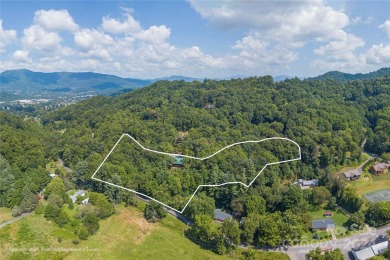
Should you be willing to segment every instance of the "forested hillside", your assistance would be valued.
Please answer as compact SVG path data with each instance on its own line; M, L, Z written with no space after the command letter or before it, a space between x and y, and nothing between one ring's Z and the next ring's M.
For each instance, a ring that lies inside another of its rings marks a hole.
M268 167L248 189L238 185L230 185L222 188L204 189L193 200L184 213L196 224L192 235L219 253L229 249L232 240L220 235L229 230L241 229L241 241L261 245L279 245L283 239L298 239L310 228L310 217L305 213L311 205L324 203L331 197L352 212L358 212L363 202L353 190L346 188L342 181L331 177L328 173L332 167L354 165L360 161L363 149L381 155L390 152L390 75L373 79L339 82L332 79L320 80L307 80L291 79L275 83L271 76L217 81L209 80L188 82L182 81L159 81L147 87L116 97L95 97L50 113L44 112L40 115L41 123L1 113L1 154L8 163L2 162L7 172L11 171L8 164L25 173L45 164L58 155L67 165L75 170L73 176L63 176L65 183L73 182L77 187L105 194L111 202L116 203L129 199L127 193L107 185L94 181L90 177L123 133L129 134L147 148L173 153L202 157L209 155L230 144L241 141L262 139L272 137L286 137L298 143L302 149L302 160ZM147 156L132 148L129 140L119 145L116 152L107 162L99 176L105 180L155 196L168 199L175 208L183 206L197 186L206 182L223 182L227 180L246 181L252 177L263 164L285 155L296 157L296 147L280 142L265 144L256 150L244 147L222 153L212 163L203 165L187 161L184 168L173 169L169 167L172 161L156 164L153 156ZM234 222L219 229L206 228L216 207L221 207L231 212L237 220L244 218L242 225ZM299 179L319 178L322 187L312 193L290 184ZM315 193L321 194L319 200L312 199ZM11 207L19 203L3 204ZM138 178L140 168L143 174Z

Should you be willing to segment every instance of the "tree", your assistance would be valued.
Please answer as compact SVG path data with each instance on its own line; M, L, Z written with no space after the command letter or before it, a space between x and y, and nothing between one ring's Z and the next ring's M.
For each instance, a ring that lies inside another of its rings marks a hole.
M167 213L166 212L163 208L161 204L153 201L150 201L148 205L145 207L144 214L145 219L149 222L156 222L165 217Z
M283 241L282 234L280 228L283 224L283 220L281 215L279 211L275 213L271 213L261 217L260 219L259 226L257 230L256 238L255 241L257 245L266 246L274 246L281 245Z
M296 185L291 185L288 189L286 193L284 193L282 199L281 204L283 209L285 210L290 209L297 210L299 204L300 205L301 205L303 200L303 193L301 189L301 188Z
M377 226L385 224L389 222L390 222L390 201L385 201L381 202L378 202L370 205L370 206L366 214L366 217L370 224Z
M306 254L306 259L309 260L344 260L344 256L341 250L338 248L332 251L326 251L325 254L322 254L322 252L320 248L317 248L313 250L310 250L308 254Z
M312 190L312 203L315 205L320 205L329 200L331 196L331 194L329 190L326 187L322 186L317 186L319 187L314 187Z
M56 194L62 198L62 199L66 199L67 197L65 186L63 181L60 177L56 176L58 177L53 178L47 186L44 193L45 199L49 199L47 198L51 195L49 194Z
M242 218L241 224L242 230L242 240L245 242L249 243L253 243L254 241L254 236L257 229L259 225L259 223L261 216L257 214L250 214L247 216Z
M194 221L196 216L197 215L204 214L209 216L212 218L214 217L215 203L214 199L211 198L207 196L203 193L200 193L198 196L194 197L184 212L185 216L189 218L190 220Z
M83 240L87 240L89 236L89 232L87 228L83 225L82 224L78 233L78 235L79 239Z
M56 205L59 209L60 208L63 206L64 202L63 197L59 195L56 193L51 193L48 198L47 203L48 201L48 204Z
M50 220L52 220L56 219L59 215L61 210L55 205L49 204L47 205L46 206L44 212L44 217Z
M22 201L20 205L20 210L23 212L29 212L33 211L38 202L38 199L36 195L32 193L27 184L23 187L22 196Z
M99 220L94 214L90 213L89 213L83 218L82 223L83 221L83 225L88 231L88 233L92 235L96 233L99 228Z
M257 195L250 195L252 196L248 196L245 201L245 207L246 215L253 214L264 214L266 211L266 202L263 197Z
M233 219L225 219L222 224L221 231L227 245L239 245L240 241L241 230L240 229L237 221Z
M332 196L329 200L328 205L327 203L327 208L331 210L336 210L337 208L337 201L336 197Z
M54 219L57 224L61 227L63 227L65 225L69 222L69 217L67 213L63 210L61 208L59 215Z
M199 214L195 216L195 219L193 228L198 238L203 242L209 243L214 239L217 232L215 226L212 222L213 222L212 218L208 215L203 214Z
M15 217L20 216L22 213L22 211L19 206L14 206L12 210L12 216Z
M349 222L352 228L352 226L354 226L358 228L358 229L362 229L364 226L365 219L365 215L362 211L358 211L350 215Z
M113 205L109 202L104 194L94 192L90 192L89 195L89 202L94 205L98 209L98 213L97 216L103 219L108 217L114 213L114 209Z

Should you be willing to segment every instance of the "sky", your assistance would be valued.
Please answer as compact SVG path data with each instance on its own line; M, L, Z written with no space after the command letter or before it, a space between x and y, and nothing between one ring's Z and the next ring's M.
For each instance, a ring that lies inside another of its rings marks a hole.
M254 0L194 1L43 1L19 1L1 0L0 5L0 71L15 69L27 69L44 72L62 71L81 72L87 71L111 74L131 78L155 78L177 75L201 78L218 78L236 76L290 75L303 77L314 76L335 70L350 73L364 73L390 66L390 2L385 0L375 1L323 1L319 0L303 1L290 0L258 1Z

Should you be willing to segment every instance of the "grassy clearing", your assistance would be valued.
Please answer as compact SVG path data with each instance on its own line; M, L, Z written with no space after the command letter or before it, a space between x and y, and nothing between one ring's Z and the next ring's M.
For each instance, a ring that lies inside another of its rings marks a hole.
M13 218L12 216L12 212L11 209L3 207L0 207L0 224Z
M345 234L347 230L345 226L348 221L348 216L347 216L343 213L341 211L337 210L338 211L331 211L333 212L333 216L331 217L334 221L336 225L335 232L336 236L338 237L345 236ZM318 232L318 239L313 238L316 233L310 231L305 233L303 237L310 243L310 242L314 242L331 240L330 232L326 231L322 231ZM328 210L323 209L322 207L317 210L309 211L308 213L312 218L313 220L326 218L328 218L323 216L324 212Z
M338 211L331 211L333 212L333 216L331 218L336 222L334 223L338 226L343 226L348 220L348 216L344 215L342 212L337 210ZM322 215L328 210L321 208L319 210L313 211L309 211L308 213L313 219L318 219L327 218Z
M90 248L92 251L85 251L72 252L67 259L89 259L93 258L98 259L176 259L225 259L228 257L217 255L207 250L202 249L184 237L184 232L188 227L174 218L169 216L160 223L156 224L149 223L142 217L142 212L137 209L133 208L118 207L116 214L108 219L101 221L100 228L97 234L82 242L79 246Z
M34 213L19 221L0 229L0 259L127 259L232 259L243 259L245 250L238 249L229 255L221 256L200 247L184 237L184 231L190 227L169 215L160 223L148 223L143 217L142 211L136 208L130 207L118 206L115 214L107 219L100 221L100 228L96 234L76 245L71 242L78 238L67 227L61 228L54 223L46 220L43 216ZM255 251L256 259L286 259L285 254ZM58 237L62 237L62 242L58 242ZM74 213L75 209L68 212Z
M349 185L350 185L355 188L358 194L362 196L367 192L382 189L390 188L390 172L388 172L380 176L376 176L370 173L364 173L362 177L358 180L349 182L348 186Z

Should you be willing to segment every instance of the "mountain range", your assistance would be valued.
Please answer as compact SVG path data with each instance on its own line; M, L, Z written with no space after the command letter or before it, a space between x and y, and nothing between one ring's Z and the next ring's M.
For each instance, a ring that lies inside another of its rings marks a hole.
M124 78L116 76L90 72L52 72L50 73L36 72L24 69L18 70L10 70L0 73L0 101L6 101L29 98L47 98L47 99L71 97L81 97L97 95L116 95L149 85L157 81L164 80L171 81L178 80L182 80L189 82L198 80L203 82L204 78L195 78L175 75L167 77L152 79L144 79ZM356 79L370 79L385 75L390 73L390 68L383 68L379 70L365 74L349 74L336 71L332 71L316 77L310 78L308 80L321 80L332 79L338 81L346 81ZM277 82L292 78L291 76L285 75L281 75L272 78ZM231 76L223 79L238 78L241 76Z

